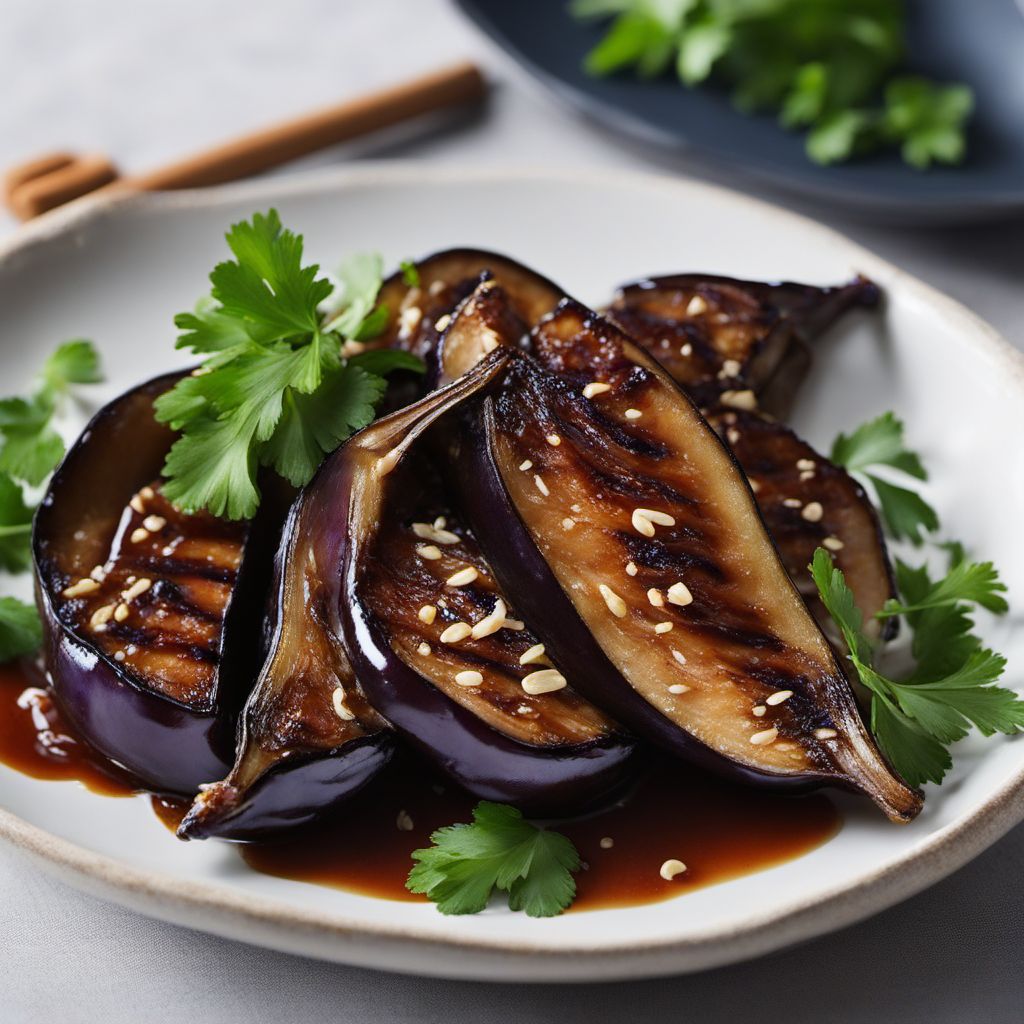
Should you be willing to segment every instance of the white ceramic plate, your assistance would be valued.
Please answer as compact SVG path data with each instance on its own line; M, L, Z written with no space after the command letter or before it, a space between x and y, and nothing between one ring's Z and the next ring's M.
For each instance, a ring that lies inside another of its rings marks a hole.
M934 475L930 491L949 535L964 539L977 555L996 558L1013 593L1024 593L1024 550L1018 520L1024 480L1024 361L995 332L958 305L836 234L791 214L708 186L641 176L443 171L409 165L356 168L301 180L274 180L206 192L76 205L32 225L0 251L0 364L6 393L20 387L55 342L74 336L92 337L102 349L110 378L105 397L182 361L174 352L172 317L205 291L207 270L224 255L223 230L232 222L274 203L287 224L306 234L308 253L328 265L352 249L380 249L389 262L458 244L496 249L535 265L585 301L601 302L614 284L643 274L687 270L832 283L863 271L884 286L888 299L884 315L853 317L823 341L813 377L803 392L796 426L813 442L826 448L837 431L887 409L898 410ZM911 895L965 863L1024 817L1024 743L999 739L960 745L956 771L910 827L890 826L863 801L839 798L847 820L839 836L800 860L658 904L536 920L496 908L469 918L444 918L431 906L379 900L253 873L230 848L213 842L181 844L156 822L145 799L106 799L73 784L37 781L0 767L0 835L74 885L148 914L245 941L354 964L462 978L584 980L686 972L749 957L851 923ZM1013 639L1013 619L982 623L988 640L1010 657L1009 684L1020 686L1024 639Z

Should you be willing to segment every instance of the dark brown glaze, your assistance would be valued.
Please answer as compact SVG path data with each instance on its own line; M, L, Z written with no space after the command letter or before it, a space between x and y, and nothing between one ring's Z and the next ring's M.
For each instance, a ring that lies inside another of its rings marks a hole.
M521 625L491 580L490 570L482 560L472 561L476 548L471 537L447 530L448 514L424 520L421 459L423 438L446 417L475 402L503 373L509 354L503 351L485 358L456 381L406 409L374 423L333 456L324 472L334 481L334 507L346 510L345 586L340 609L346 648L370 701L404 738L468 791L480 797L509 802L532 812L572 809L602 801L621 784L633 746L612 721L574 693L561 673L539 661L521 666L518 657L534 644L516 636ZM530 695L526 690L543 681L546 692Z
M861 486L841 467L835 465L783 425L752 412L720 408L706 413L708 420L728 444L751 484L762 516L785 567L813 614L834 645L842 640L820 600L808 567L818 546L828 548L852 590L869 636L881 636L880 621L874 617L888 599L896 596L895 583L877 513ZM895 620L887 620L886 638L890 637Z
M586 817L552 825L572 840L585 866L575 875L577 894L569 913L657 902L798 858L833 838L842 823L838 811L825 796L786 797L736 786L709 777L678 763L663 763L645 773L633 789L608 808ZM246 846L241 853L249 867L266 874L353 891L373 897L409 902L425 900L404 888L414 850L428 846L433 830L470 819L474 799L417 765L395 764L368 790L353 801L350 816L281 843ZM687 870L669 881L660 876L660 866L670 858L684 862Z
M499 587L474 538L443 495L445 490L426 458L413 456L396 473L392 493L396 496L381 523L377 539L367 558L360 591L388 634L393 648L403 661L452 700L470 710L491 727L525 744L543 747L593 742L615 732L615 723L563 682L561 690L535 695L525 692L521 681L531 674L553 668L534 633L520 620ZM460 640L445 642L440 638L459 622L474 627L474 633ZM483 681L477 686L461 686L455 678L464 671L479 672ZM468 584L451 585L447 581L468 570L478 573Z
M894 819L907 820L920 809L920 798L897 778L877 751L858 714L852 692L828 645L779 562L742 473L713 431L660 367L609 322L568 300L532 333L533 358L515 359L506 385L485 407L486 450L467 438L454 458L465 460L467 513L498 578L559 663L570 669L586 694L635 731L712 767L786 785L830 781L864 790ZM459 312L479 319L481 333L493 331L501 317L485 315L487 305L500 305L500 289L493 287ZM587 398L584 389L597 381L610 389Z
M618 289L607 315L663 365L701 407L723 400L746 404L767 388L776 373L785 368L785 385L773 387L761 407L778 415L789 402L810 362L805 344L852 306L876 304L878 288L862 277L845 286L826 288L791 283L771 284L698 274L680 274L641 281Z
M69 597L66 588L59 597L58 614L83 635L90 635L95 646L150 689L194 709L208 709L213 699L225 622L249 532L248 522L222 520L203 512L185 515L163 497L159 478L140 488L124 508L106 560L92 568L89 578L97 588L81 596Z
M184 516L174 511L159 493L159 473L175 434L153 418L153 401L181 377L173 373L138 386L104 407L91 421L53 477L34 521L33 544L38 600L43 621L45 657L57 700L66 716L96 749L120 764L151 789L190 794L200 782L223 773L232 756L235 723L257 665L259 621L276 526L269 512L256 523L222 524L205 515Z

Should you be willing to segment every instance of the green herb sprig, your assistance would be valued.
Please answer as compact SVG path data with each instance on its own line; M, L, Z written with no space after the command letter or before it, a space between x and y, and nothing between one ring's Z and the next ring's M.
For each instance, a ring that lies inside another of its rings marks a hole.
M27 397L17 396L0 399L0 568L9 573L19 573L29 569L31 525L34 508L25 497L24 485L36 487L44 483L64 455L65 445L51 423L63 400L76 385L99 383L103 380L98 354L91 342L79 339L63 343L45 361L34 388ZM10 596L0 597L0 663L35 651L42 642L42 628L35 605Z
M577 889L572 874L580 868L579 855L570 840L557 832L539 829L524 819L518 810L508 805L482 801L474 808L472 824L458 824L437 830L431 837L432 846L414 851L413 858L416 862L405 884L411 892L425 895L436 904L441 913L453 915L478 913L485 908L495 888L507 893L509 908L515 911L522 910L530 917L546 917L558 915L572 903Z
M225 237L235 259L219 263L210 274L211 292L192 313L180 314L174 321L182 332L176 344L206 357L201 367L156 401L156 417L182 433L166 458L164 495L189 512L200 509L232 519L250 518L259 506L258 468L267 465L297 487L311 480L324 455L373 419L386 387L384 375L394 369L422 370L421 361L406 353L387 349L359 355L362 343L379 333L387 323L387 310L376 303L382 277L379 257L364 255L350 259L341 270L341 302L324 315L335 289L316 264L303 266L303 238L282 227L275 209L234 225Z
M964 158L966 125L973 111L973 92L963 84L939 84L918 76L890 77L900 64L904 50L904 15L899 0L580 0L573 0L569 9L578 18L613 18L607 33L584 60L589 73L602 76L633 67L643 79L660 75L672 66L683 84L693 88L713 77L732 87L733 103L744 112L775 110L786 129L807 129L806 152L817 163L830 164L885 147L898 147L905 162L921 170L935 163L958 163Z

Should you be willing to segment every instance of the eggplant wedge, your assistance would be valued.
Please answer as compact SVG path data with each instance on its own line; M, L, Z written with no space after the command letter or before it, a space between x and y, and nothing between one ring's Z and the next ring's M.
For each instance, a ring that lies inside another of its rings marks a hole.
M817 546L826 547L845 576L862 614L866 632L875 638L890 639L896 623L894 619L887 620L884 636L880 621L874 617L888 599L896 597L895 581L877 513L861 486L843 469L818 453L784 425L752 412L721 408L704 413L713 427L724 438L747 477L766 526L778 550L781 561L820 625L837 647L843 643L820 599L808 568Z
M783 415L810 364L808 343L851 307L877 305L880 293L874 284L861 276L846 285L825 288L793 283L763 283L697 274L679 274L640 281L619 288L606 315L652 355L701 407L719 403L752 409L757 396L761 394L761 407L775 415Z
M502 595L473 538L444 499L444 486L426 461L421 438L432 425L502 373L507 353L498 353L455 382L412 407L376 422L334 455L325 475L336 483L333 507L347 511L348 538L341 616L350 657L370 702L412 746L425 754L461 786L481 798L511 802L532 813L564 813L599 803L622 786L633 745L612 720L581 697L546 657L536 637Z
M654 359L606 320L568 299L532 332L532 356L516 353L502 389L484 402L478 420L466 420L451 457L463 474L462 496L467 516L500 584L554 657L589 697L638 734L707 767L752 781L786 787L831 783L863 791L895 821L909 821L921 808L921 797L894 774L874 744L859 715L853 693L828 644L779 561L746 481L729 452L692 403ZM464 305L449 330L459 359L473 346L465 338L494 332L501 318L487 313L500 303L499 288Z
M391 758L394 746L391 730L365 699L341 644L337 610L341 584L340 570L345 532L324 472L315 478L291 508L278 553L268 653L241 718L236 760L225 780L204 785L178 830L180 839L220 838L234 840L261 840L322 817L369 782Z
M261 601L257 597L269 574L273 543L253 523L224 521L205 514L183 515L161 496L159 475L174 434L154 419L152 402L180 378L175 374L157 378L115 399L94 417L55 474L34 520L33 541L37 597L43 623L45 661L60 709L91 745L155 791L191 795L203 780L222 775L233 756L236 721L257 664Z

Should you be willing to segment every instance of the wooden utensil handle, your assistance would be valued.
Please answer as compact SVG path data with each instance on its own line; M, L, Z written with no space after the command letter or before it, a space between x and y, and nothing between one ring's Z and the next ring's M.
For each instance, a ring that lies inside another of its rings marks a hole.
M247 177L319 150L439 109L480 99L486 92L486 83L479 69L471 63L464 63L244 136L153 172L123 179L121 183L134 189L147 191L209 186Z

